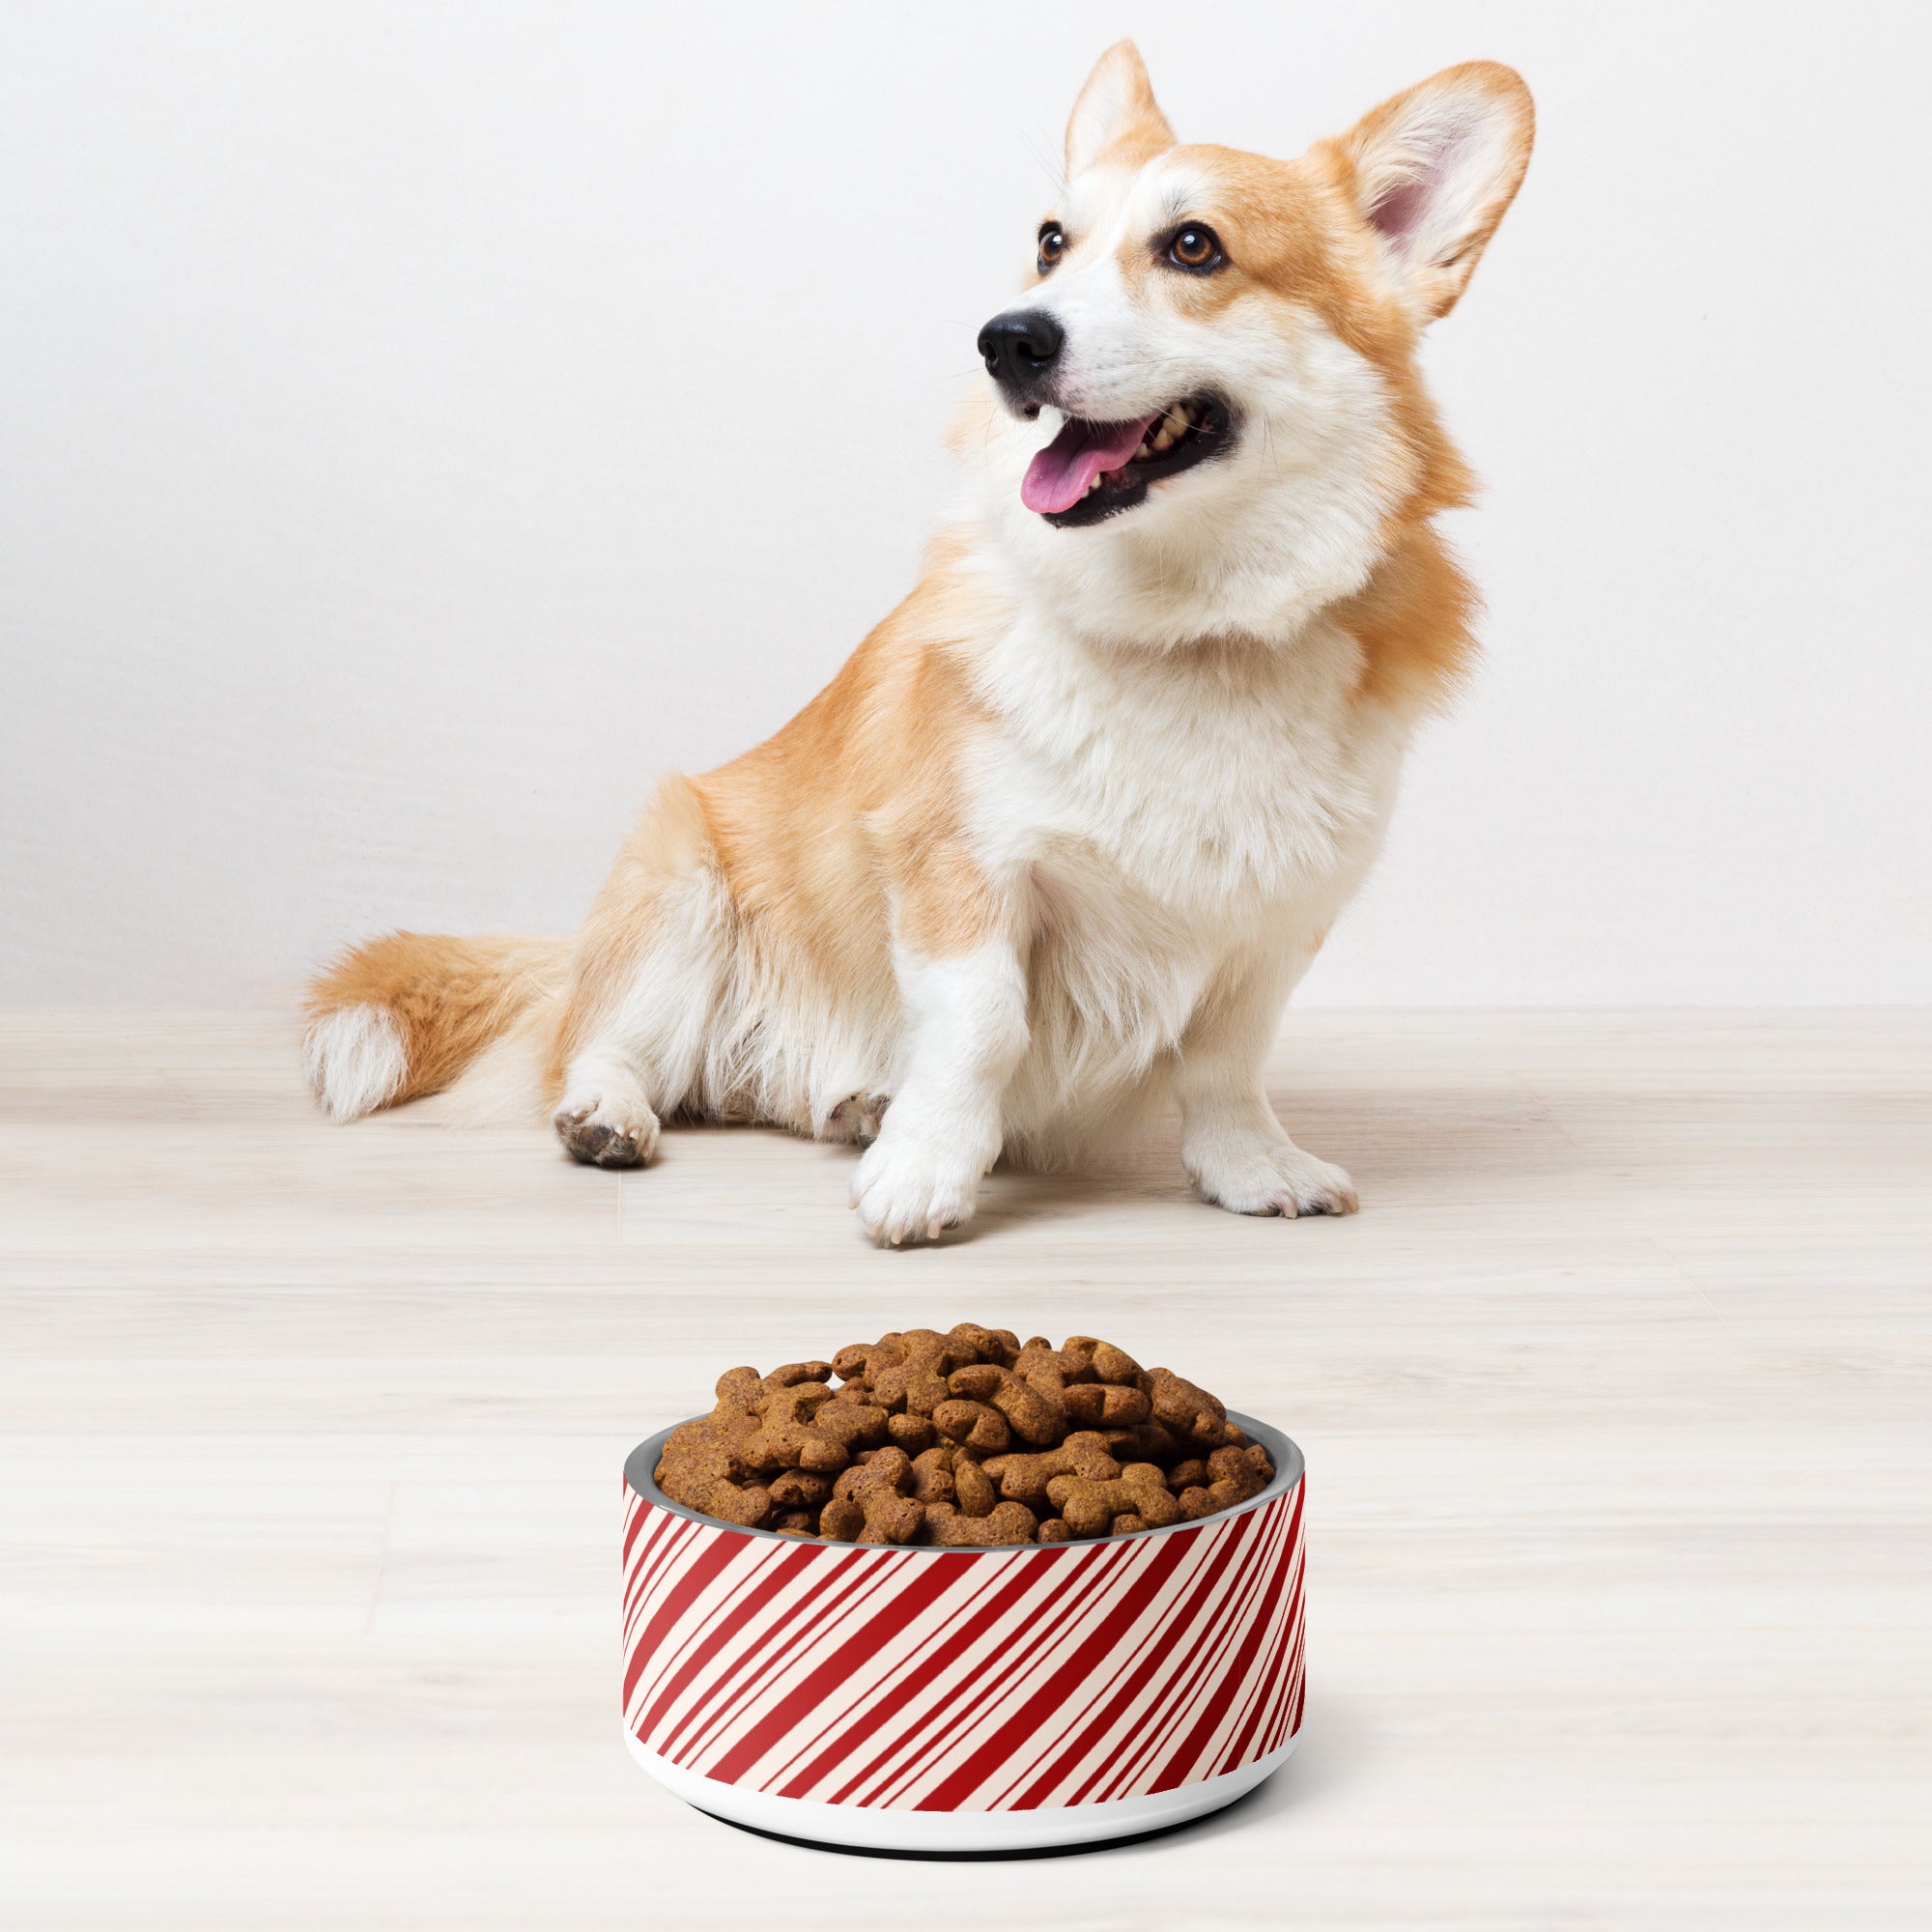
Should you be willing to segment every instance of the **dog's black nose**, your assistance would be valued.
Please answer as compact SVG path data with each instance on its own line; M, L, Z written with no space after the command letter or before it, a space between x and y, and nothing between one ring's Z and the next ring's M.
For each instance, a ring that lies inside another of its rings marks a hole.
M978 346L989 373L1009 390L1022 391L1048 372L1064 345L1064 331L1050 314L1038 309L1004 313L985 325L978 338Z

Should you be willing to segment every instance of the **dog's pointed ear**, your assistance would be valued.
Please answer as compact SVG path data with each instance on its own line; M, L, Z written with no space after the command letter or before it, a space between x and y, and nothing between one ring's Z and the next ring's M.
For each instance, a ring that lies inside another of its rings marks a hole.
M1512 69L1493 62L1472 62L1449 69L1389 99L1363 118L1338 145L1351 171L1350 186L1357 212L1377 236L1382 254L1404 298L1426 320L1437 319L1456 305L1486 244L1518 190L1528 163L1534 133L1534 106L1526 86Z
M1122 40L1101 55L1076 100L1065 131L1065 152L1066 174L1071 179L1110 150L1119 148L1138 159L1175 145L1176 137L1155 99L1144 62L1133 41Z

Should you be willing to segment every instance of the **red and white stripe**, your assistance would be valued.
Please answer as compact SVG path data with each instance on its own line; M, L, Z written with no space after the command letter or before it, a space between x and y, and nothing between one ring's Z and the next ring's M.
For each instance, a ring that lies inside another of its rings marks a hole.
M670 1765L751 1792L854 1806L926 1811L1021 1810L1137 1798L1232 1773L1283 1747L1300 1725L1303 1691L1302 1492L1301 1481L1280 1496L1184 1528L1105 1541L998 1551L871 1548L753 1536L657 1507L625 1487L624 1719L642 1749Z

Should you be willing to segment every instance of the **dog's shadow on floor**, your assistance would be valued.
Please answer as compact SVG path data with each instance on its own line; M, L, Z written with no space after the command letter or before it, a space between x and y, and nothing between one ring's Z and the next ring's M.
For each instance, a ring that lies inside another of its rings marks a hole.
M1283 1125L1302 1148L1348 1169L1367 1208L1397 1198L1507 1199L1528 1182L1559 1182L1579 1165L1579 1150L1527 1088L1507 1079L1455 1085L1421 1083L1414 1089L1281 1089L1270 1095ZM1159 1121L1109 1159L1068 1172L1043 1174L999 1165L985 1180L976 1220L944 1236L939 1246L994 1238L1018 1229L1156 1208L1199 1208L1203 1205L1181 1167L1177 1116Z

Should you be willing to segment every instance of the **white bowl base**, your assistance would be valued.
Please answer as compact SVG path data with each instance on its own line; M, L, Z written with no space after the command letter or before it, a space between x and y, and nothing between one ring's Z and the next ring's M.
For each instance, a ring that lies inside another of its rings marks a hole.
M922 1811L842 1805L778 1796L710 1779L655 1756L627 1730L625 1739L635 1760L687 1804L717 1817L762 1832L818 1844L914 1853L1003 1852L1053 1848L1130 1837L1180 1824L1230 1805L1267 1777L1293 1753L1299 1733L1264 1758L1216 1777L1144 1796L1100 1804L1018 1810Z

